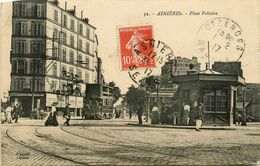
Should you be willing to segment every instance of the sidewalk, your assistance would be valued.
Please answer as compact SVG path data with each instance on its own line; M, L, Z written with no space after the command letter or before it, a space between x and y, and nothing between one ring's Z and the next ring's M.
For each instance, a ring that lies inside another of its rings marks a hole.
M182 129L190 129L194 130L196 126L179 126L167 125L155 124L151 124L151 122L145 122L144 120L142 125L139 125L138 122L137 118L127 119L129 118L121 119L113 119L93 120L82 120L81 117L71 117L71 121L70 122L71 126L81 126L79 125L86 126L127 126L140 127L161 128ZM204 126L200 129L205 130L228 130L245 129L248 127L259 126L260 122L249 122L248 121L247 126L234 126L236 125L230 126ZM20 118L18 121L18 123L14 123L14 122L10 124L6 123L2 124L3 125L32 126L44 126L45 120L47 119L40 119ZM57 119L59 123L59 125L63 125L65 121L64 117L58 116Z
M169 125L155 124L151 124L151 122L146 122L144 120L142 125L140 125L136 123L128 123L127 125L137 126L142 127L161 128L165 128L180 129L193 129L194 131L195 127L196 126L177 126ZM253 126L257 126L260 125L260 122L249 122L248 121L247 126L238 126L234 125L230 126L204 126L201 128L199 129L204 130L235 130L239 129Z

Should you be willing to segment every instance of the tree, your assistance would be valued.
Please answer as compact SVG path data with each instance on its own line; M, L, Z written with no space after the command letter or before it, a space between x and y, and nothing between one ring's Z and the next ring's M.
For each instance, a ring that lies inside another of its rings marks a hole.
M139 103L144 104L145 98L145 91L141 90L137 88L132 85L128 88L128 90L125 96L125 100L130 108L131 109L134 111L136 111L138 107L138 105Z
M119 87L117 86L116 85L114 81L112 81L107 84L112 87L113 87L112 94L114 98L114 104L121 96L121 91Z

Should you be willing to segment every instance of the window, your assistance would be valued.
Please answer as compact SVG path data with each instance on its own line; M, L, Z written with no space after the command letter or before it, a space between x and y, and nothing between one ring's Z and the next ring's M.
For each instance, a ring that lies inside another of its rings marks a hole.
M63 48L62 55L62 59L60 59L64 62L66 62L66 48Z
M29 71L27 69L28 63L25 59L24 64L24 73L28 73Z
M37 12L37 17L42 17L42 5L41 4L37 4L36 8Z
M17 73L17 61L15 59L12 63L12 73Z
M21 22L21 35L27 35L27 22Z
M37 79L35 80L34 89L36 91L41 91L42 89L42 83L41 79Z
M85 82L88 83L89 83L89 73L87 72L85 72Z
M86 65L85 65L88 70L90 68L89 59L87 56L85 60Z
M79 50L83 51L82 50L82 41L83 40L79 39Z
M63 24L66 28L67 26L67 16L65 14L63 17Z
M69 60L70 63L74 63L74 52L72 51L70 51Z
M53 67L53 75L56 76L57 76L57 64L54 64Z
M16 41L15 44L15 49L14 47L15 51L14 49L15 53L20 54L26 54L27 44L26 46L26 41Z
M62 69L61 72L62 70L61 75L62 78L66 78L66 73L65 75L63 71L66 71L66 66L64 65L62 65Z
M58 56L58 47L56 46L53 47L52 56L53 58L57 58Z
M70 37L70 46L73 47L74 47L74 36L72 34Z
M78 69L78 73L77 74L80 80L82 79L82 73L81 69Z
M54 41L58 41L58 32L57 28L54 28L53 35Z
M16 24L15 22L15 33L14 31L15 35L20 35L21 33L21 22L17 22Z
M58 22L58 11L56 10L54 10L54 21Z
M66 45L67 41L66 43L67 36L65 32L62 32L63 36L63 44Z
M82 36L83 34L83 26L84 25L80 24L80 30L79 32Z
M71 27L70 27L73 32L74 30L74 21L75 20L71 19L71 25L70 23Z
M44 35L44 28L42 23L40 22L38 22L32 21L31 28L31 34L36 36L40 36Z
M86 44L86 53L90 53L90 49L88 41Z
M16 91L20 91L24 89L24 85L25 79L15 79L14 84L14 88Z
M31 41L31 53L34 54L44 54L45 51L44 44L42 41Z
M23 60L19 60L18 63L18 74L23 74L28 71L25 69L28 67L26 66L25 65L25 61Z
M227 91L225 90L205 90L203 99L205 106L205 111L220 112L226 112L227 110Z
M79 55L77 64L78 62L79 66L82 66L82 55L80 53Z
M57 81L51 81L50 88L51 93L52 92L56 92L57 85Z
M44 66L42 61L38 60L33 60L35 61L31 61L30 64L30 74L42 74L44 71Z
M21 3L20 10L21 11L20 16L26 16L26 4L25 3Z
M18 16L19 14L19 7L17 3L13 2L13 16Z
M86 30L86 36L89 40L90 38L90 29L88 27Z

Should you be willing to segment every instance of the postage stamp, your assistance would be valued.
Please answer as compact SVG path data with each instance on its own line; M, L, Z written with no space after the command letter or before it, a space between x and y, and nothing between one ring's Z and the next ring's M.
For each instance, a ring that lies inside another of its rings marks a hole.
M196 40L197 38L197 47L199 52L203 60L203 58L207 58L209 53L212 61L224 60L227 61L238 61L242 56L245 50L245 40L243 39L242 28L235 21L228 18L222 17L217 17L219 18L214 18L205 22L199 29L197 33Z
M140 68L135 64L129 66L128 70L128 74L131 79L137 84L140 84L140 80L141 80L146 77L158 75L160 75L161 70L160 72L161 67L165 64L165 62L171 59L174 59L174 53L172 49L166 44L163 41L154 39L147 39L143 41L134 46L134 49L137 54L143 53L142 58L140 64L145 67L144 68ZM153 64L154 67L148 66L146 65L149 64ZM150 51L146 52L146 48L150 48Z
M130 67L134 65L139 68L148 67L155 67L154 59L153 58L149 58L145 63L142 62L145 57L145 55L147 55L151 52L153 52L153 47L147 45L149 41L146 39L152 39L153 37L153 27L150 25L147 25L143 26L133 26L121 27L118 29L119 33L120 52L121 60L121 65L123 70L128 70L129 68Z

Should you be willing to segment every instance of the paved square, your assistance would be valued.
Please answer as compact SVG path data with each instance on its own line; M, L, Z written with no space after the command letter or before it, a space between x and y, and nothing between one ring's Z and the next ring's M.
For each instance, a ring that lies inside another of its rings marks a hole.
M145 127L130 125L126 124L136 122L122 119L121 119L119 120L103 120L99 121L79 120L71 120L72 126L44 127L42 120L22 120L17 124L6 124L2 125L1 148L1 155L2 165L94 165L236 165L240 164L247 165L256 165L257 161L260 161L260 124L254 124L244 127L233 127L232 130L211 130L209 129L198 132L192 129L157 128L151 127ZM61 125L63 119L59 119Z

